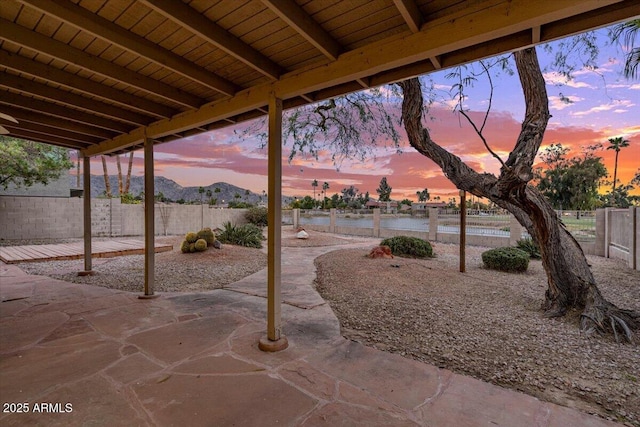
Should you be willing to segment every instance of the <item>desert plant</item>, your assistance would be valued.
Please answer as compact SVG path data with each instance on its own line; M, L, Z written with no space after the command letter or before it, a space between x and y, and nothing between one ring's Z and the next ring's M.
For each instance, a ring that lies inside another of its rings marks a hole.
M183 240L182 245L181 243L181 248L180 248L182 253L188 253L189 251L189 247L190 243L186 240Z
M189 243L189 252L192 253L196 252L195 245L195 243Z
M482 253L482 258L484 265L488 268L508 272L523 272L527 270L529 261L529 254L523 250L513 247L502 247L489 250Z
M262 234L262 230L257 226L253 224L247 224L240 226L236 226L228 222L224 226L224 230L217 236L219 241L222 243L227 243L241 246L261 248L264 237Z
M206 250L207 248L207 241L204 239L199 239L195 242L194 246L196 251L201 252Z
M197 238L199 239L203 239L207 242L207 246L212 246L215 240L215 235L211 229L207 227L201 230L197 233Z
M198 239L197 233L193 232L190 232L185 235L185 240L190 243L195 243Z
M516 242L516 247L521 250L527 252L531 259L541 259L540 249L535 241L532 238L528 237L527 238L521 239Z
M427 241L419 238L406 236L396 236L382 240L379 246L387 246L391 249L391 253L396 256L416 258L426 258L434 256L431 244Z
M259 227L266 227L268 224L268 217L267 208L263 207L250 207L245 214L245 219L250 223L255 225Z

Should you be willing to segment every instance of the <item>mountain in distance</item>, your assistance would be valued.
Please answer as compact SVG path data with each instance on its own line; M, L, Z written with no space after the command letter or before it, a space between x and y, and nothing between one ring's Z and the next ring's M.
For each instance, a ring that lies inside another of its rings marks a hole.
M183 198L186 202L194 201L198 202L202 199L204 203L208 203L207 190L212 192L211 198L218 198L218 205L229 202L234 200L256 204L260 203L264 195L251 192L247 195L247 190L225 182L218 182L204 187L204 192L201 196L198 186L184 187L172 180L161 176L155 176L154 181L155 195L162 193L164 197L174 202ZM104 196L106 189L103 175L91 175L91 197L94 198ZM129 192L134 196L140 195L144 190L144 176L131 176L131 180ZM109 180L112 194L117 194L118 190L118 182L117 175L109 175ZM70 177L72 189L76 187L76 176ZM289 203L292 198L284 196L283 203ZM239 199L235 198L236 193L240 195ZM216 194L216 188L221 189ZM80 188L82 188L82 175L81 180Z

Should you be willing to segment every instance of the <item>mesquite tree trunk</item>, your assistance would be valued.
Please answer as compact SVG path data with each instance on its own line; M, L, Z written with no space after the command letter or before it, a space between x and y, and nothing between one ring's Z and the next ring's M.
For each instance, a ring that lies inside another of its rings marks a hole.
M499 177L488 173L478 173L465 164L460 158L450 153L432 140L428 130L422 126L423 106L423 97L418 79L410 79L399 84L404 94L402 117L410 144L419 152L437 163L447 177L459 188L480 197L485 197L512 213L527 230L539 245L542 257L542 262L547 275L548 286L543 307L547 316L562 316L569 310L574 308L582 310L582 328L586 330L611 331L617 336L620 331L631 341L632 331L640 328L640 313L619 309L604 299L600 293L580 245L566 229L545 197L535 188L527 183L533 178L532 166L541 143L549 119L548 102L545 84L534 47L514 53L526 104L526 111L520 134L512 151L502 166Z

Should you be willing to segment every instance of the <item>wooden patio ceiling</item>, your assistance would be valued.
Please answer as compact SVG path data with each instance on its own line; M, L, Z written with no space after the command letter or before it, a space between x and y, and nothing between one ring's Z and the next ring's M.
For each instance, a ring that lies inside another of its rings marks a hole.
M81 150L85 156L122 152L140 147L145 136L160 143L235 124L265 114L271 93L283 100L285 109L368 88L562 37L640 15L640 2L634 0L200 0L2 0L0 4L0 112L15 118L18 123L0 118L0 122L13 136Z

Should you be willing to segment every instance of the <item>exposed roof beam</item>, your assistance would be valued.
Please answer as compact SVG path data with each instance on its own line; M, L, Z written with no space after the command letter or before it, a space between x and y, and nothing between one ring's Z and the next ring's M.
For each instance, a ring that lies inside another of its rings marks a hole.
M136 125L146 125L153 121L148 117L107 104L103 104L89 98L56 88L28 79L5 73L0 81L0 87L11 89L70 106L79 108L89 112L94 112L115 119L127 122Z
M56 68L46 64L32 60L14 53L0 50L0 64L17 72L23 73L59 84L68 88L77 90L91 96L95 96L124 106L128 109L134 109L145 114L161 118L167 118L177 113L177 111L171 108L119 90Z
M59 2L47 0L20 0L23 2L40 11L53 16L77 28L92 34L108 42L135 53L173 71L212 89L216 90L226 95L232 95L240 89L235 84L221 77L198 66L142 37L130 32L116 24L70 2Z
M144 76L134 71L89 54L79 49L74 48L66 44L30 30L4 19L0 19L0 38L7 40L19 45L78 66L90 71L156 95L190 108L196 108L204 104L204 100L163 83Z
M15 128L10 127L12 126L6 126L7 128L11 128L11 135L15 137L43 143L54 143L60 146L81 150L86 149L88 144L83 144L78 142L70 141L64 138L52 136L47 136L43 134L37 132L33 132L21 129Z
M396 7L413 33L420 31L420 28L423 22L423 18L421 13L418 7L413 0L393 0Z
M233 36L223 28L180 1L170 0L140 0L149 7L171 20L180 24L190 31L268 77L276 80L283 72L281 67L248 45Z
M21 129L27 131L34 132L49 136L54 136L66 139L70 141L88 144L95 144L101 141L99 138L81 134L72 131L56 128L41 124L35 123L30 123L25 121L21 121L17 124L12 124L11 126L17 129Z
M537 44L535 43L539 43L541 40L541 26L534 26L532 29L532 43Z
M58 118L32 111L25 110L8 106L0 105L0 112L6 113L15 118L21 123L26 122L43 124L54 128L63 129L86 135L97 137L103 139L108 139L114 137L115 133L103 129L72 121Z
M434 56L429 58L433 66L436 70L438 70L442 68L441 60L440 56Z
M261 0L267 6L279 17L283 20L309 42L331 60L336 60L342 51L342 46L301 8L293 0Z
M492 40L528 31L528 38L518 46L512 45L511 50L531 45L530 28L587 11L612 5L612 11L606 9L594 10L593 14L602 16L600 23L613 22L636 15L640 13L640 5L630 1L619 3L615 0L589 0L565 2L540 2L535 9L531 8L529 0L511 0L507 5L501 3L469 12L454 19L443 19L426 23L418 33L397 35L383 41L344 53L334 62L317 67L287 74L277 82L261 85L242 91L232 98L208 104L195 111L185 112L169 120L160 120L148 126L145 132L149 137L156 138L238 115L264 106L264 100L274 93L283 100L347 83L356 79L371 76L377 76L371 83L375 86L407 78L417 74L393 73L394 68L418 69L412 67L414 63L420 63L421 67L434 69L429 58L486 43L491 44ZM141 128L85 150L87 155L94 155L132 146L140 142L144 136L145 131ZM560 30L554 37L563 37L574 33ZM466 60L470 61L483 57L471 54ZM442 64L449 67L454 64Z
M51 103L10 92L1 92L0 97L0 104L16 106L31 111L39 111L59 118L78 122L121 133L127 133L133 129L131 125L91 114L74 109L70 109L57 104Z

